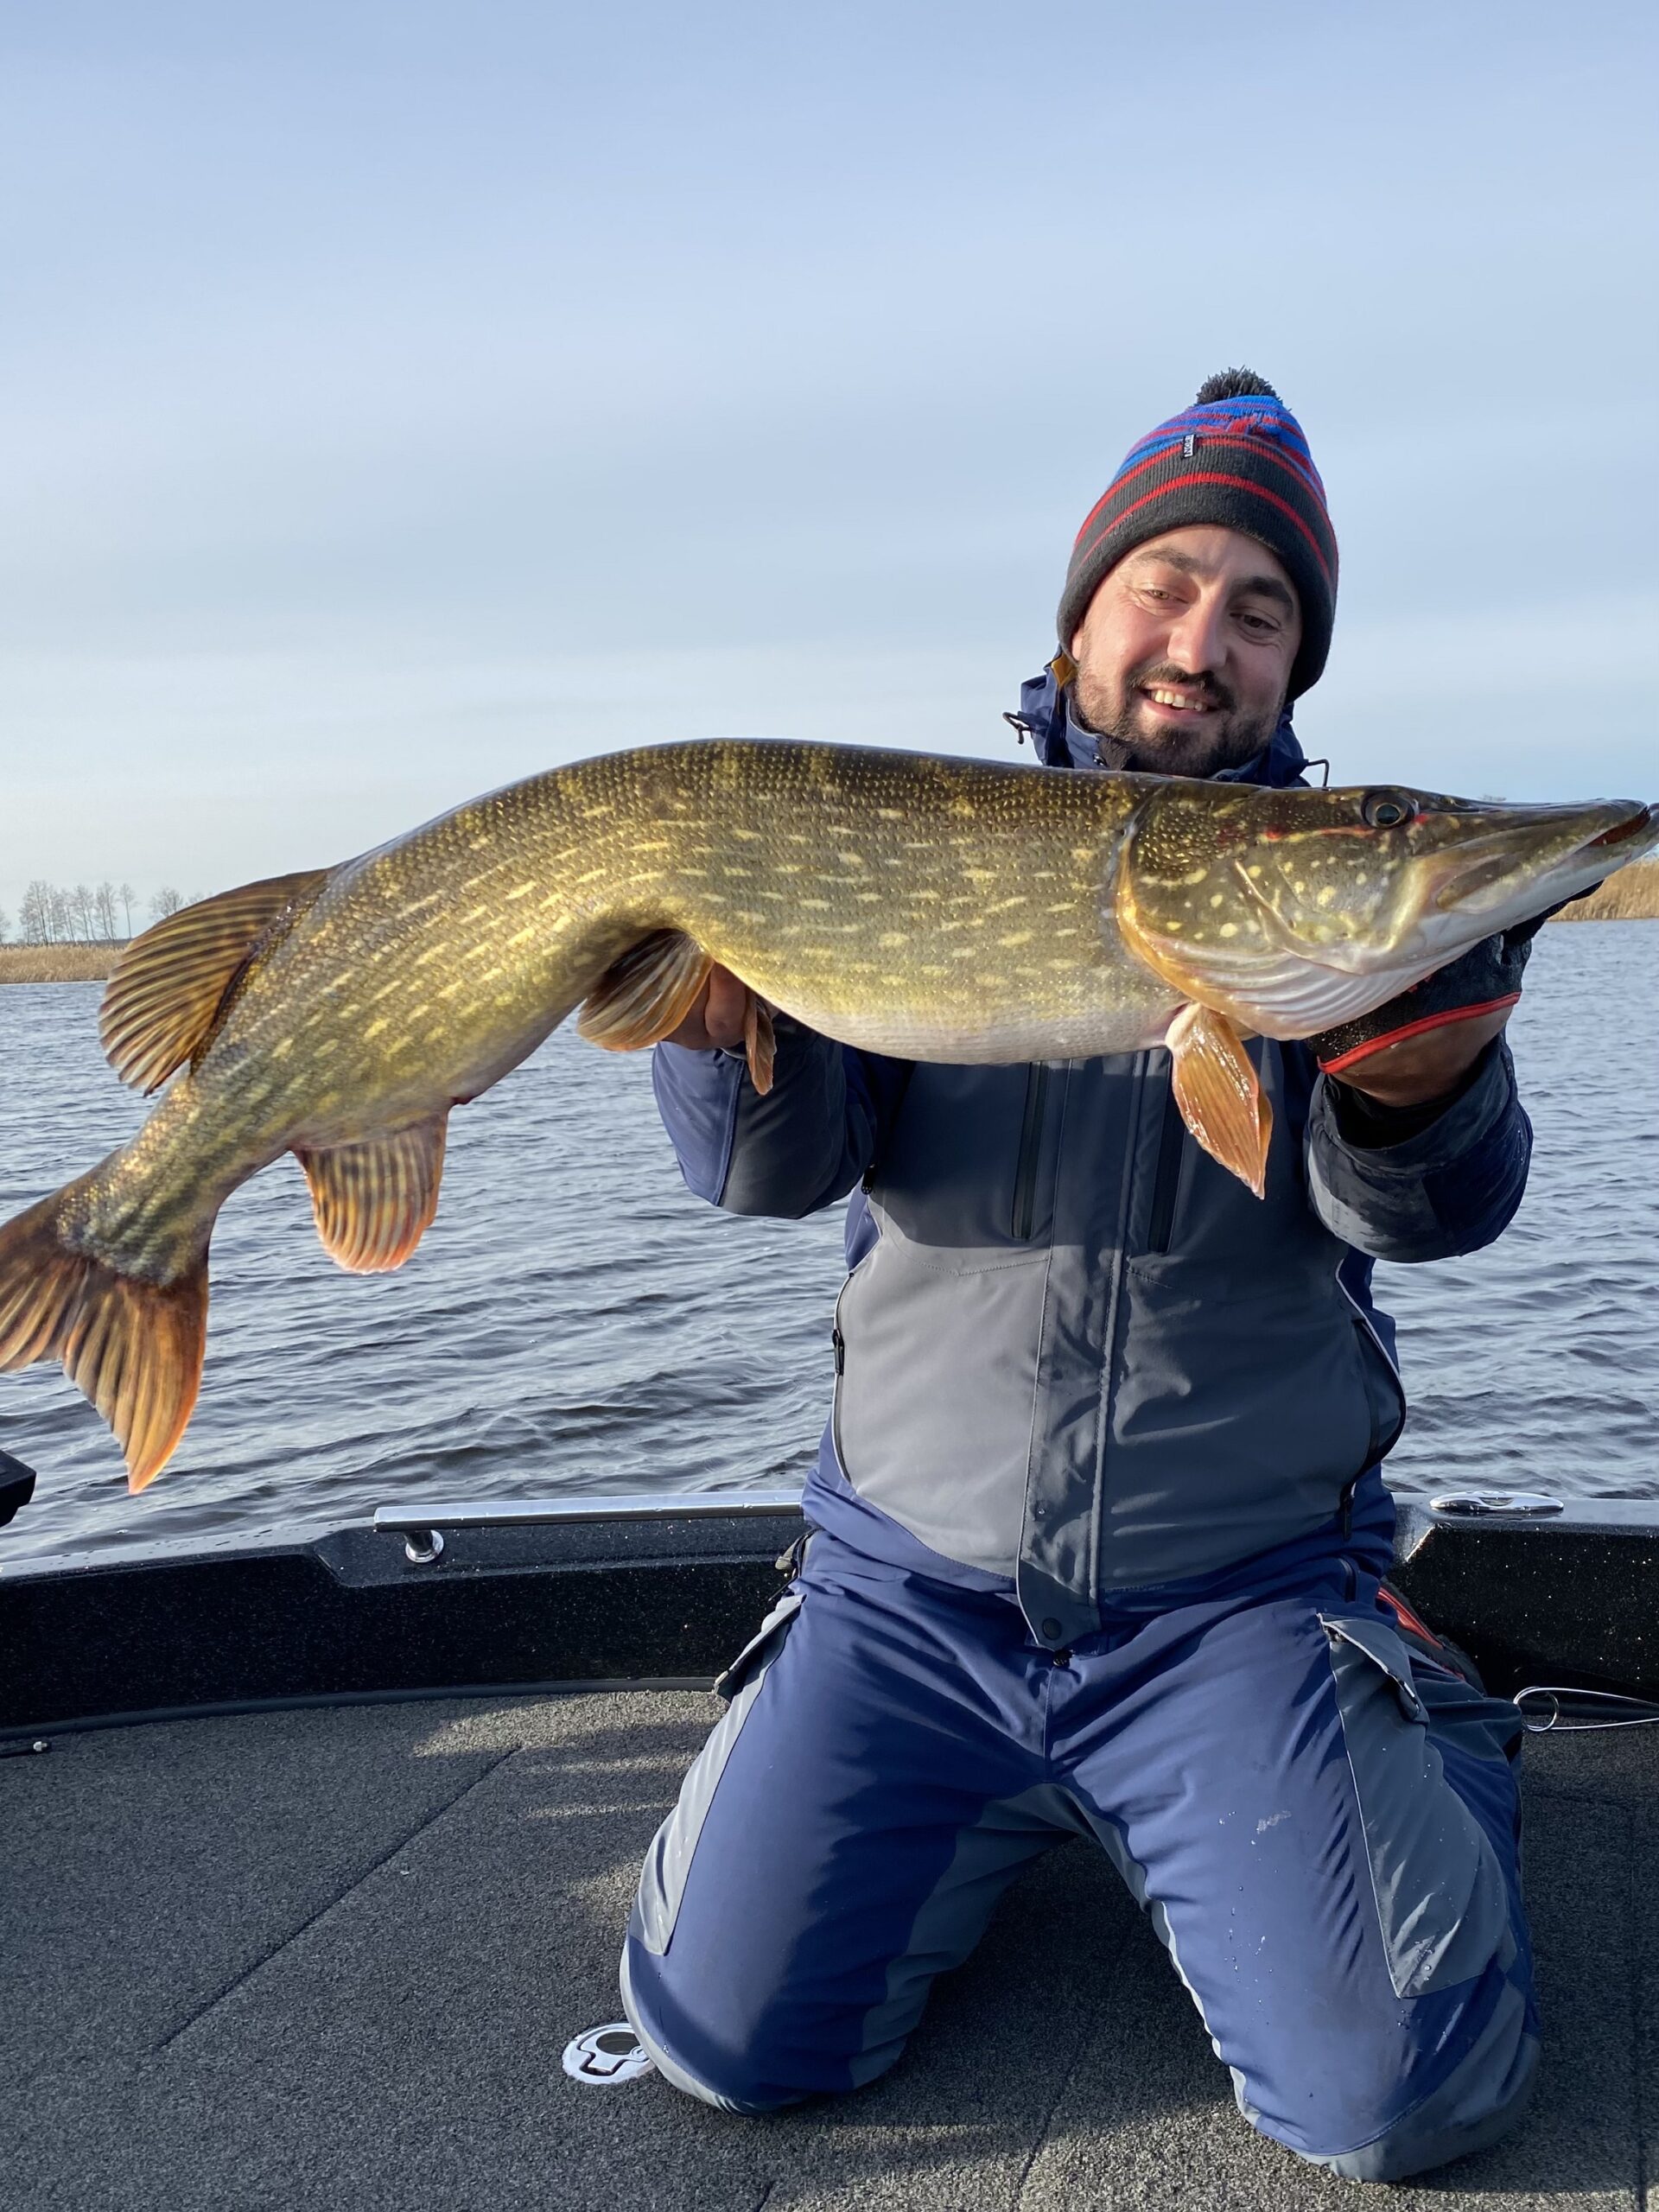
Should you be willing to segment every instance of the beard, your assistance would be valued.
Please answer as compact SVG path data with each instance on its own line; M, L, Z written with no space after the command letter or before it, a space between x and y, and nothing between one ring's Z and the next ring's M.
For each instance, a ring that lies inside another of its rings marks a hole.
M1236 695L1211 677L1196 677L1167 663L1154 662L1132 671L1117 683L1107 683L1079 666L1071 690L1071 716L1080 726L1101 740L1102 764L1115 768L1202 778L1245 764L1268 744L1279 721L1282 701L1269 711L1239 709ZM1142 688L1160 685L1203 693L1212 710L1201 727L1175 728L1156 721L1140 694Z

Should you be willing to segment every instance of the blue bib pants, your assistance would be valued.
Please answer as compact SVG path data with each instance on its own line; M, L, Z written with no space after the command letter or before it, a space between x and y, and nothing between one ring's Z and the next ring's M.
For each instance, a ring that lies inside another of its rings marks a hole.
M1039 1644L1010 1596L969 1590L872 1560L819 1532L802 1570L724 1683L731 1700L649 1853L626 1941L622 1980L628 2017L662 2072L677 2086L733 2113L755 2113L869 2082L899 2059L936 1976L965 1960L1018 1870L1065 1837L1087 1835L1105 1849L1146 1911L1196 2005L1250 2124L1306 2158L1352 2178L1392 2180L1484 2146L1511 2125L1530 2086L1539 2050L1529 1941L1519 1892L1516 1709L1406 1650L1364 1558L1306 1539L1192 1584L1117 1592L1103 1605L1103 1630L1058 1654Z

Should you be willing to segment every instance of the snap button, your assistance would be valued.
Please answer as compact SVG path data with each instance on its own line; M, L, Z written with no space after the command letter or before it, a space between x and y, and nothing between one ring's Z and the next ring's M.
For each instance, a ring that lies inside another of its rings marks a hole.
M1044 1619L1040 1626L1040 1632L1046 1642L1056 1643L1063 1634L1062 1625L1058 1620L1052 1617Z

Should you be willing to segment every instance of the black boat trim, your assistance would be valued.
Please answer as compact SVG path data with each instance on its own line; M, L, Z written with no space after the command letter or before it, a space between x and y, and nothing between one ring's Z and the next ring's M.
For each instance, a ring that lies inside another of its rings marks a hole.
M797 1495L771 1492L563 1500L539 1508L418 1505L305 1541L193 1554L6 1567L0 1573L0 1736L48 1735L68 1727L403 1698L507 1697L627 1686L706 1687L742 1645L785 1580L779 1563L804 1526ZM1401 1499L1394 1579L1414 1610L1472 1656L1497 1694L1540 1681L1659 1697L1659 1503L1637 1500L1571 1500L1547 1520L1438 1516L1424 1499ZM405 1553L410 1536L448 1529L441 1554L418 1562Z

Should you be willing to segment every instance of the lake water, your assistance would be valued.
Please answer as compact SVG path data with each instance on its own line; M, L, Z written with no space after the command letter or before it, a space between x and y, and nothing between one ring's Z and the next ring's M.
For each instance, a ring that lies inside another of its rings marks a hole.
M828 1403L830 1309L841 1276L841 1207L806 1224L734 1221L686 1194L653 1109L646 1056L613 1057L563 1032L484 1099L453 1116L441 1212L410 1264L394 1276L350 1277L321 1254L298 1166L284 1160L232 1198L215 1233L207 1372L194 1423L169 1468L141 1497L128 1497L118 1451L102 1425L55 1367L0 1377L0 1442L39 1471L36 1499L0 1537L0 1561L227 1544L339 1524L397 1501L795 1485L808 1469ZM1518 1218L1497 1246L1463 1261L1378 1271L1381 1299L1397 1314L1413 1418L1389 1465L1398 1490L1525 1484L1573 1495L1659 1497L1659 924L1560 926L1542 932L1510 1034L1537 1137L1531 1185ZM137 1127L145 1107L116 1083L96 1045L97 984L1 988L0 1218L88 1166Z

